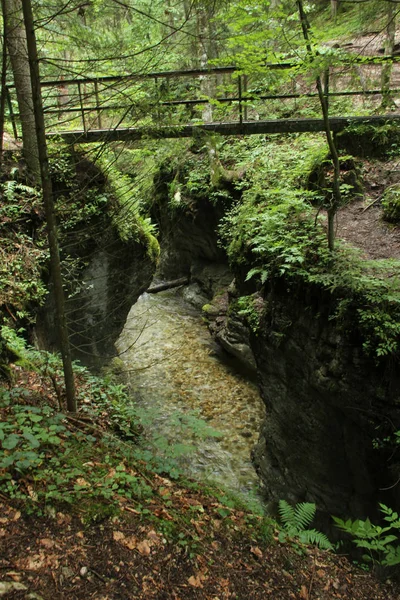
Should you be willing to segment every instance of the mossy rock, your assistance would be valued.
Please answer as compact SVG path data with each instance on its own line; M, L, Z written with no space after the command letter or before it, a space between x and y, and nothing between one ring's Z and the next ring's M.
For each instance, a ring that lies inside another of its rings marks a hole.
M400 184L399 184L388 187L385 191L383 197L382 204L383 212L383 216L385 220L391 222L396 223L400 222Z

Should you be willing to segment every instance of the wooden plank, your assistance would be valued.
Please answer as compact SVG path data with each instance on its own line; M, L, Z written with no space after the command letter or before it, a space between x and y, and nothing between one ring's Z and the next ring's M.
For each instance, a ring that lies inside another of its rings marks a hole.
M216 133L222 135L249 135L318 132L324 131L324 125L322 119L275 119L271 120L237 123L213 123L201 125L186 125L178 127L140 128L120 128L108 130L91 130L87 131L79 130L67 132L47 132L47 139L58 138L70 144L121 141L133 141L148 138L157 139L194 137L206 133ZM360 117L331 117L330 122L331 130L335 132L341 131L350 125L367 124L379 126L389 123L400 123L400 115L389 114L380 116Z

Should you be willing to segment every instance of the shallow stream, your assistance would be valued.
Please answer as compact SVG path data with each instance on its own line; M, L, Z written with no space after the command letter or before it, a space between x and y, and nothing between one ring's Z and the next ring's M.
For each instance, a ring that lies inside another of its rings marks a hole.
M248 492L257 488L258 480L250 460L250 452L257 440L264 409L257 386L246 378L236 372L221 358L219 350L213 341L198 311L184 301L179 291L172 290L152 295L143 294L132 308L117 347L126 368L129 387L140 409L146 414L153 435L166 439L164 446L180 445L182 450L181 465L190 476L207 478L235 491ZM203 420L220 433L219 437L209 436L206 431L201 432ZM189 452L189 446L195 447Z

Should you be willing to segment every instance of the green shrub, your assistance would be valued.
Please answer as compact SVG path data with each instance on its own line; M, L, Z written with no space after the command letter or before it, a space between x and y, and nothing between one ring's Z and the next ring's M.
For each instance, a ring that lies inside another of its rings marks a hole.
M400 221L400 185L397 184L389 187L385 190L382 201L382 206L384 219L390 222L396 223Z
M365 520L350 520L345 521L337 517L332 517L337 527L349 534L354 538L352 541L358 547L366 551L363 555L363 560L380 566L387 567L395 566L400 564L400 519L398 514L384 504L380 504L380 510L384 516L383 518L387 525L383 527L372 523L368 518Z

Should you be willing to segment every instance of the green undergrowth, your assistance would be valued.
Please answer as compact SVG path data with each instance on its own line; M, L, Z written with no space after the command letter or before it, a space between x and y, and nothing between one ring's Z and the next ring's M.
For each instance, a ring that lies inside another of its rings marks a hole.
M47 292L42 277L48 258L47 244L43 229L41 217L42 208L39 194L37 190L18 181L18 168L11 170L16 179L8 180L0 183L0 306L6 307L7 315L13 319L31 318L29 307L42 304Z
M382 260L364 260L356 250L338 241L335 252L329 252L327 245L325 219L323 215L328 189L308 189L309 174L326 161L326 149L323 138L317 135L309 136L301 135L267 139L264 144L256 140L248 142L243 140L236 151L238 156L242 147L242 160L244 164L252 157L251 166L246 167L246 175L240 183L241 198L225 216L220 229L222 242L234 268L247 271L247 280L253 281L256 286L270 285L277 280L284 280L287 287L295 292L304 284L329 293L332 319L336 320L338 327L351 328L360 332L362 345L366 353L376 358L398 354L400 335L400 298L399 261L394 259ZM253 328L259 317L243 299L239 309L254 320L248 324ZM357 192L346 185L345 201L349 202ZM235 152L231 145L228 152Z
M74 363L79 414L66 416L62 413L64 400L61 358L57 355L34 349L26 344L22 337L9 327L2 326L1 336L14 358L10 382L0 388L1 411L0 438L2 454L0 465L0 487L14 497L25 501L33 509L53 501L74 504L87 496L111 500L112 492L124 486L117 487L114 481L106 481L105 473L121 462L145 466L147 470L174 478L182 477L180 458L194 451L196 440L211 437L220 437L220 433L209 426L193 411L171 415L171 421L177 425L175 439L168 439L154 427L155 415L138 407L128 395L123 384L114 381L112 376L97 377L78 364ZM52 481L57 471L62 471L66 486L61 479ZM77 478L84 478L88 483L75 485ZM26 480L34 486L27 494ZM192 438L192 442L182 443L183 431L186 439ZM125 479L118 468L118 480Z
M214 519L220 520L219 534L236 535L239 531L246 532L258 543L270 543L274 524L254 502L250 505L241 497L206 484L184 479L177 460L182 451L191 452L177 441L165 447L155 435L153 450L149 451L148 423L143 419L122 385L107 378L95 377L78 365L74 366L80 411L75 414L65 414L62 409L63 398L60 357L30 348L11 328L3 328L2 335L16 358L12 370L12 383L0 385L0 494L23 512L40 517L52 517L61 511L76 515L87 525L120 515L127 509L145 523L150 523L168 540L184 550L190 557L201 551L203 536L212 534ZM196 417L188 415L181 427L193 429L195 435L204 436L214 435L210 428ZM205 518L206 510L213 518L206 517L201 534L193 524Z

